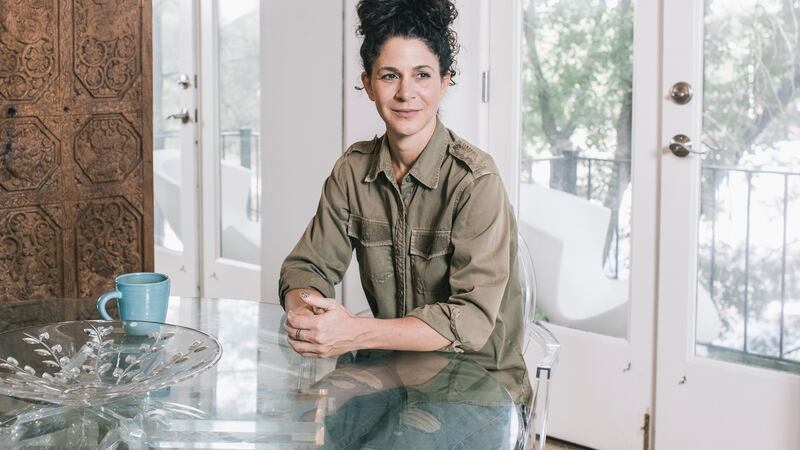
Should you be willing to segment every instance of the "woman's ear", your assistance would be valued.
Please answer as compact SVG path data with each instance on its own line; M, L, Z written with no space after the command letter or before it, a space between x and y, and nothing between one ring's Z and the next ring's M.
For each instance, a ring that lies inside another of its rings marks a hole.
M366 91L368 96L371 101L374 101L374 93L371 85L371 81L369 76L365 70L361 74L361 79L363 87Z
M451 81L451 76L448 72L448 74L444 75L441 80L441 96L445 95L450 85Z

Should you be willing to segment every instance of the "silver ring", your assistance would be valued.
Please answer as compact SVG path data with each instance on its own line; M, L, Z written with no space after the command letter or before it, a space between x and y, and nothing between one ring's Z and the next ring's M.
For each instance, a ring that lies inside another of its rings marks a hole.
M306 292L304 291L300 293L300 296L302 300L305 300L309 298L309 294Z
M298 328L295 334L295 340L300 340L300 334L302 330Z

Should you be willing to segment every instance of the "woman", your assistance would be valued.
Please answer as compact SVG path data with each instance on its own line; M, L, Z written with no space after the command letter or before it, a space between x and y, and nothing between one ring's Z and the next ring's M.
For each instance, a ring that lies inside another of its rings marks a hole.
M456 35L451 27L457 13L451 0L361 0L357 7L360 24L363 87L387 126L384 136L352 145L335 165L324 186L319 207L308 228L281 268L279 296L287 312L286 328L292 349L306 356L329 357L360 349L463 352L487 369L512 395L518 405L528 401L530 389L521 349L523 338L523 308L516 264L516 223L492 158L455 135L438 120L437 109L455 74ZM331 299L350 262L355 249L365 293L375 318L357 317Z

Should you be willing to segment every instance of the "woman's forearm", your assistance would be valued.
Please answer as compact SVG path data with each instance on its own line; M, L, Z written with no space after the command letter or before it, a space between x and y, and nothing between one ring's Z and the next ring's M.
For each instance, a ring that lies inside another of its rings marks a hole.
M360 349L376 349L418 351L434 351L441 350L449 346L451 342L421 320L414 317L403 317L405 318L389 319L357 318L359 334L355 341Z

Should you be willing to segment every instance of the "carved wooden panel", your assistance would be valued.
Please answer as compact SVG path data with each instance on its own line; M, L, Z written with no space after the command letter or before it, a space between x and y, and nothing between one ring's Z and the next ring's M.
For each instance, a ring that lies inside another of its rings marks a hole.
M73 48L75 56L73 63L74 73L95 98L119 97L129 87L139 74L139 64L141 57L141 39L137 39L141 29L141 15L139 9L138 0L116 0L112 1L86 0L76 0L73 9L74 37Z
M4 148L0 155L0 186L10 192L40 188L56 169L59 157L59 143L53 134L37 119L33 117L7 120L0 125L0 142L4 142Z
M151 1L143 0L0 0L0 302L66 297L92 297L113 287L113 278L120 273L153 269L153 242L151 36Z
M94 183L121 181L138 165L141 159L141 139L133 126L120 114L94 115L79 131L75 140L75 158L79 166L87 177Z
M30 298L43 298L63 295L63 278L61 274L63 263L61 256L63 244L62 230L48 216L43 210L37 207L29 207L3 211L0 215L0 265L0 301Z
M57 76L58 44L57 40L58 10L56 0L43 1L3 0L0 4L0 26L2 30L0 34L0 95L6 99L17 101L27 101L36 100L44 90Z
M105 285L108 280L121 273L127 272L140 271L142 266L142 215L122 197L117 198L96 200L84 205L79 205L80 211L76 224L76 256L78 275L78 296L84 297L93 295L96 285Z

